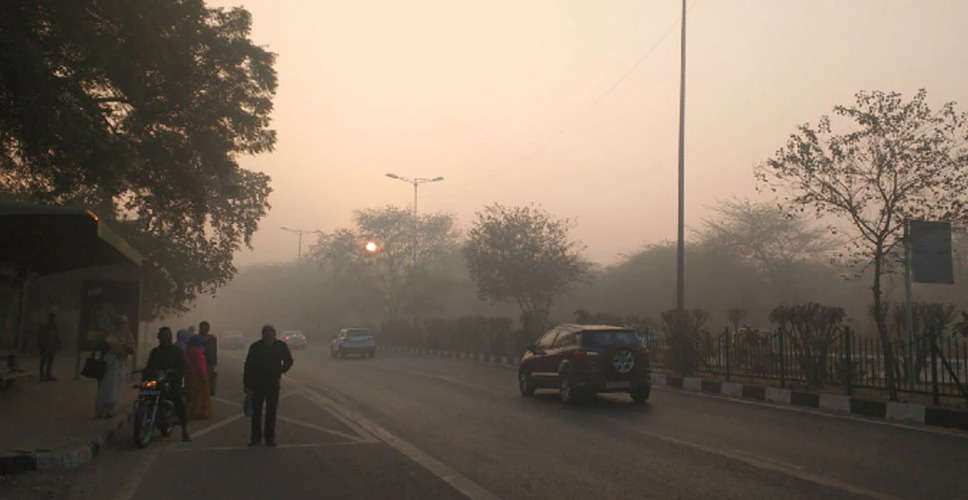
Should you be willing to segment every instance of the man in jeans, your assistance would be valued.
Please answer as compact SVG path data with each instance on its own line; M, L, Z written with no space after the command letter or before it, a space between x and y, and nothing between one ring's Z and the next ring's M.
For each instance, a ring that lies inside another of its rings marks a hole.
M244 388L251 394L252 402L251 438L249 446L259 445L264 435L266 444L271 447L275 447L275 422L280 390L280 376L289 370L294 363L286 343L276 339L276 332L274 326L266 324L262 329L262 339L252 344L249 349L244 367ZM263 405L266 409L264 432L263 434L262 415Z
M39 381L54 381L57 379L52 376L52 366L55 354L59 348L61 343L56 321L56 314L51 312L48 317L48 322L39 328L37 341L40 357L40 368Z
M207 367L207 371L209 378L210 395L215 396L216 372L215 371L218 359L218 347L216 337L210 334L210 325L208 321L202 321L199 325L199 334L203 340L203 349Z

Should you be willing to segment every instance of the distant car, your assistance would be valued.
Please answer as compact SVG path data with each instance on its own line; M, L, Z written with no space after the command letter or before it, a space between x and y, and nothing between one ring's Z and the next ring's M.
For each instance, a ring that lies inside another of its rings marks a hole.
M337 336L332 340L330 348L332 358L343 358L350 355L356 355L373 358L375 354L376 346L374 337L369 330L360 328L345 328L340 330Z
M292 349L306 349L308 345L307 339L303 332L298 330L290 330L282 332L281 340L286 343Z
M232 350L241 349L245 349L245 340L241 331L226 331L219 336L218 343L221 348Z
M555 327L546 333L523 354L518 375L520 393L525 396L533 396L536 389L545 388L558 389L563 402L570 403L593 398L596 393L608 393L621 392L629 393L635 402L642 403L648 400L651 388L651 378L648 349L644 346L635 332L629 329L615 326L566 324Z

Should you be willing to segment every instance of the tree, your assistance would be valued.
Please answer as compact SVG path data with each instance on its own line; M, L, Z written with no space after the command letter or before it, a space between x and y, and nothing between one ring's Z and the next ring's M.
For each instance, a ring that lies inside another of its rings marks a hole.
M380 209L367 209L356 211L354 215L355 229L342 229L323 237L313 253L320 262L350 275L355 282L351 291L359 296L361 302L377 300L388 320L395 320L405 311L415 314L433 307L434 295L427 287L438 282L434 266L456 249L458 233L454 228L453 217L442 214L421 215L415 220L412 212L398 207L388 206ZM363 250L367 242L374 242L378 249L372 253Z
M896 92L858 92L854 105L834 107L834 114L850 129L837 134L829 117L823 116L815 127L804 123L765 164L758 166L756 174L760 185L782 193L785 209L801 211L808 207L814 209L818 217L832 215L848 221L854 234L850 256L856 260L874 264L872 291L876 323L887 366L893 366L893 354L882 296L882 275L892 271L890 256L900 243L905 221L923 219L968 223L968 149L966 145L966 114L957 112L953 102L946 103L937 111L932 111L926 100L926 92L922 89L907 102ZM897 399L893 370L886 368L891 399Z
M752 262L771 279L774 285L778 285L781 276L785 276L792 264L812 259L831 250L834 245L820 229L812 228L802 216L787 213L775 205L764 203L754 203L748 200L730 200L720 202L713 210L717 218L703 220L704 228L699 232L702 243L713 247L730 249L742 257Z
M207 9L201 0L163 0L154 2L18 0L6 3L0 24L0 136L0 192L12 199L51 204L79 204L92 209L145 255L147 263L141 271L148 317L182 309L199 294L211 292L234 276L233 253L249 240L268 208L269 176L239 168L237 156L271 151L277 136L268 127L276 85L274 55L250 41L251 15L244 9Z
M464 253L470 273L477 286L479 298L496 302L510 302L518 304L525 330L534 333L545 325L555 299L567 291L571 283L585 279L591 267L580 255L578 244L569 239L570 221L555 218L542 209L532 206L510 207L494 204L477 213Z

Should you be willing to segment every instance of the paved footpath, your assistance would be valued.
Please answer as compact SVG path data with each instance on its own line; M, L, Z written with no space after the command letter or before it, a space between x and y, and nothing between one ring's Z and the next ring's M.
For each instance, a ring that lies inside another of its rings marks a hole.
M224 355L215 420L193 423L195 442L160 441L147 450L135 450L125 438L88 466L62 474L34 473L13 484L0 484L0 498L102 498L125 499L180 498L653 498L958 498L968 496L968 434L824 415L667 391L655 391L649 405L637 406L624 396L600 397L593 405L563 407L551 392L527 399L518 395L513 371L482 364L388 353L373 359L332 360L321 346L295 352L296 368L285 378L277 449L246 447L248 426L240 411L239 352Z

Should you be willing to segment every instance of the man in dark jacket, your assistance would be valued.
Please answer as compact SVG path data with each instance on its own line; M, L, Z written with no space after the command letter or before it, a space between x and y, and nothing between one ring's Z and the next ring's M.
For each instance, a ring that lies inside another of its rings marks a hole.
M275 447L275 424L280 388L280 376L289 370L294 363L287 344L276 339L276 331L272 325L265 325L262 330L262 340L255 342L250 346L244 366L244 387L252 396L252 413L250 446L258 445L264 436L268 446ZM263 404L266 408L264 434L262 425L262 414Z
M207 371L209 378L210 395L215 396L216 372L216 367L218 359L218 347L216 337L210 334L210 325L208 321L202 321L199 325L199 334L203 340L203 348L207 366Z
M182 430L182 441L191 441L187 428L187 414L184 399L182 395L182 380L187 370L187 363L184 352L172 342L172 333L170 327L160 327L157 336L160 345L153 349L150 353L146 367L142 372L142 381L155 377L161 371L170 371L167 380L169 389L163 396L173 402Z

